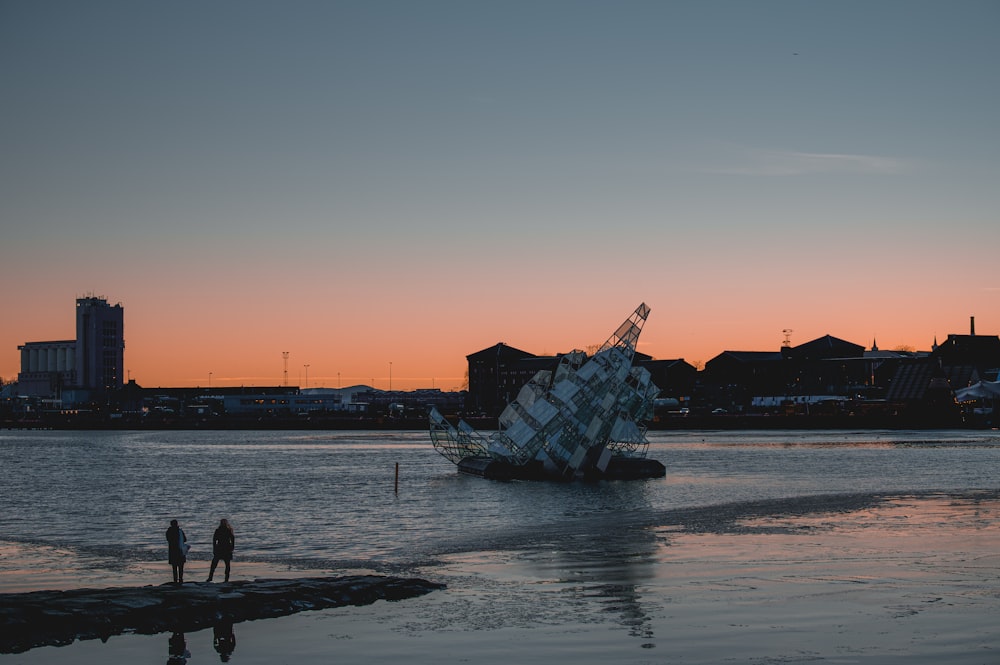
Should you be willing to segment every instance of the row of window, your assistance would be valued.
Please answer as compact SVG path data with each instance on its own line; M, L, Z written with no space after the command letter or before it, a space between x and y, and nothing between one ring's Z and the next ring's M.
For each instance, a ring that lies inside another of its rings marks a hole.
M340 398L328 400L313 398L295 398L291 399L287 398L242 398L239 403L244 406L269 406L288 405L292 404L297 405L323 405L329 403L340 403Z

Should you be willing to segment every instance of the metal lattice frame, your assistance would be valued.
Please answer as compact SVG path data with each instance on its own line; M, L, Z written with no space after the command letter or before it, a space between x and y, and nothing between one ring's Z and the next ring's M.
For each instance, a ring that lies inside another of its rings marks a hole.
M631 366L638 339L650 309L643 303L618 328L593 357L589 358L581 351L570 352L562 358L555 372L540 371L501 414L498 431L487 439L461 421L455 428L434 410L431 415L431 437L436 449L455 464L468 457L490 457L519 467L539 459L551 472L568 477L592 467L603 471L611 456L645 457L648 446L645 428L638 423L651 413L653 400L659 392L646 369Z
M641 303L630 317L624 322L620 326L604 344L599 351L613 347L621 349L625 352L630 363L631 363L643 325L651 310L645 303Z
M457 465L461 460L470 457L488 457L486 439L463 421L460 421L458 428L452 425L433 407L430 414L430 435L435 449L450 461Z

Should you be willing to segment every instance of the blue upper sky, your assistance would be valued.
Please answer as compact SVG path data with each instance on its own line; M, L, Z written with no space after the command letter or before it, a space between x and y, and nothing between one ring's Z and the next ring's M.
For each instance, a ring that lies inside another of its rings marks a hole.
M861 343L928 345L933 335L962 331L974 314L984 332L1000 332L1000 83L1000 3L994 1L668 2L507 1L77 2L0 2L0 76L4 120L0 127L0 275L5 283L33 277L0 297L3 307L63 309L67 298L91 289L127 303L154 297L162 311L178 313L203 291L283 303L278 314L318 328L328 322L308 314L317 301L385 328L398 322L382 312L403 312L416 329L435 329L434 299L460 305L474 321L448 324L456 359L496 341L478 325L518 342L520 318L545 315L560 301L576 320L592 309L596 331L615 325L643 299L653 305L648 353L703 361L727 347L776 348L786 327L810 337L830 333ZM0 377L17 373L15 346L37 334L29 325L0 337ZM522 345L555 352L578 343L571 330L540 338L525 328Z

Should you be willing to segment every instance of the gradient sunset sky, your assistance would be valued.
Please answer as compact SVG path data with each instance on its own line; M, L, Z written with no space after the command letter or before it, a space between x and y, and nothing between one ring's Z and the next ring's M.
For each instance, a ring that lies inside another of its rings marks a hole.
M124 306L127 375L147 386L281 384L286 350L291 384L315 386L366 384L399 389L460 387L468 355L501 341L532 353L556 353L601 343L643 301L652 308L638 349L657 358L705 362L725 350L778 350L788 328L794 345L828 334L868 347L929 349L934 338L968 332L971 315L980 334L1000 334L1000 1L675 2L499 1L28 1L0 1L0 280L0 378L13 380L20 368L18 343L74 338L74 299L93 293Z

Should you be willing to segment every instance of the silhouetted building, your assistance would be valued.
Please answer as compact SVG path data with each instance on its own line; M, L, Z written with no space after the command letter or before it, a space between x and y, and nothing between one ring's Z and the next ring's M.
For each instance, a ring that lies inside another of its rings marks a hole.
M29 342L18 347L21 352L21 370L18 376L18 393L24 396L80 403L91 401L102 402L123 386L123 369L124 364L123 309L121 304L109 305L105 299L91 296L76 300L76 340Z
M783 347L782 353L790 370L789 393L800 395L835 395L849 398L866 382L867 364L864 359L865 350L863 346L828 335L819 338L795 347Z
M894 351L880 350L873 341L872 350L865 351L863 359L863 383L864 389L862 393L867 399L880 399L884 397L900 365L912 359L929 356L929 352Z
M964 387L979 380L975 368L970 365L944 365L939 358L925 357L908 360L899 365L886 395L887 400L898 405L912 405L922 403L927 397L930 390L940 392L944 388L953 392L956 387Z
M954 392L995 376L1000 363L1000 338L996 335L976 335L973 317L970 321L970 335L950 334L943 343L934 345L934 349L929 356L901 363L893 376L885 398L897 412L938 417L951 417L955 408Z
M950 334L947 339L936 348L932 355L941 359L944 364L966 364L974 366L980 374L985 374L1000 367L1000 336L992 335L964 335Z
M704 374L705 396L709 407L720 407L738 412L751 407L772 409L786 403L791 405L816 403L832 397L844 399L871 380L872 366L864 360L865 347L827 335L794 347L786 346L777 351L725 351L706 363Z
M954 393L956 387L963 387L979 380L977 370L971 365L946 365L938 357L924 357L909 360L900 364L887 392L886 401L893 415L905 417L910 420L917 420L924 424L928 422L935 424L956 424L959 412Z
M501 343L467 356L469 379L469 387L465 408L466 412L496 416L501 412L508 402L515 398L521 387L530 380L539 369L554 369L558 363L558 358L549 357L540 359L532 354Z
M293 394L285 391L276 393L254 394L227 394L222 396L224 409L226 415L244 415L248 414L263 415L297 415L320 411L338 411L343 408L340 394L311 393L305 394L300 392Z
M637 351L634 364L645 369L650 373L652 382L660 389L659 397L689 398L696 388L698 369L683 359L655 360Z
M124 386L124 360L123 309L121 304L110 306L104 298L88 297L76 300L76 359L77 387L91 392L91 399L102 400L110 393Z
M782 395L788 392L788 378L783 356L779 351L770 352L752 351L725 351L707 362L704 369L705 399L708 403L705 407L718 407L733 411L740 411L751 403L753 397L761 395Z
M365 413L374 416L406 417L411 418L425 418L433 406L441 413L456 414L463 410L466 400L466 391L451 391L447 392L434 388L417 389L412 391L385 391L372 388L354 395L355 403L345 406L363 409Z
M843 340L829 335L821 337L794 347L783 347L781 352L783 356L800 362L805 362L844 357L861 357L864 352L864 346Z
M49 399L61 399L63 388L77 385L76 360L76 343L72 340L59 341L31 342L18 346L21 356L21 370L17 377L19 395Z

